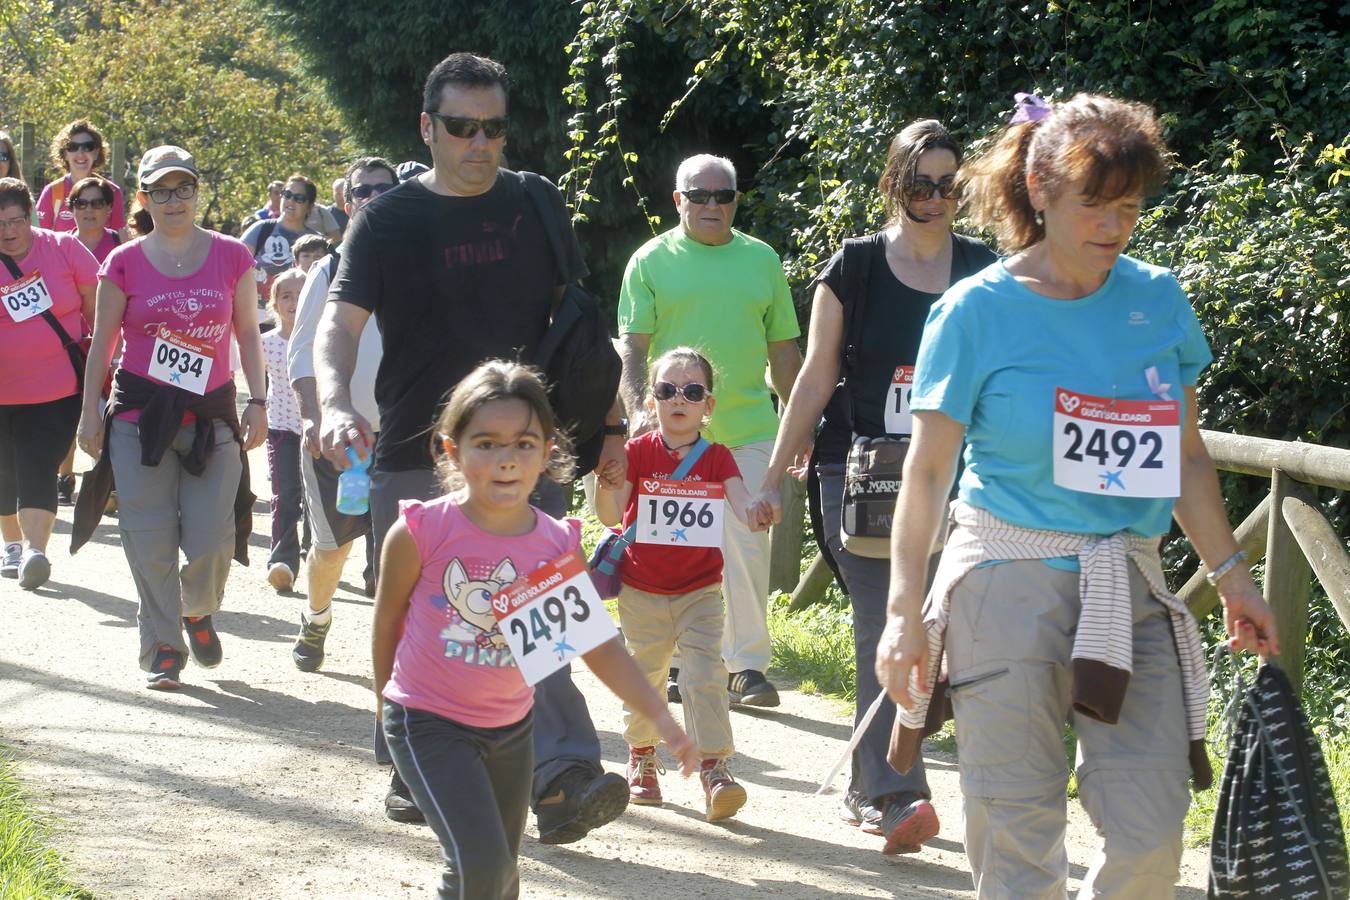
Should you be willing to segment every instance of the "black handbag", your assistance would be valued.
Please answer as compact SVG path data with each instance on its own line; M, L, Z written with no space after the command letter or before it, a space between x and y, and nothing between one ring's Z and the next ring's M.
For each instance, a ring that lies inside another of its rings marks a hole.
M1235 677L1234 703L1240 703L1218 797L1211 847L1209 898L1279 898L1283 900L1342 900L1350 895L1350 868L1336 800L1318 741L1285 674L1272 664L1265 664L1250 687Z

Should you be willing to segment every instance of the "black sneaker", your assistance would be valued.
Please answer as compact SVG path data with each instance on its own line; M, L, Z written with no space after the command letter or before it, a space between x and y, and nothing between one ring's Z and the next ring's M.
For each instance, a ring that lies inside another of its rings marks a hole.
M305 672L317 672L324 661L324 641L331 625L331 618L323 624L314 623L302 615L302 630L294 645L292 654L294 662L298 669Z
M760 671L747 669L743 671L728 674L728 691L731 703L757 707L776 707L780 705L780 699L777 690Z
M666 695L669 703L680 704L682 703L678 682L678 677L679 669L674 666L669 669L666 690Z
M161 644L157 650L151 669L147 678L147 688L155 690L175 690L181 687L180 677L183 664L183 655L166 644Z
M192 659L202 668L213 668L219 665L223 657L222 646L213 625L211 615L193 618L183 617L182 623L188 637L188 644Z
M386 818L397 822L413 824L425 824L425 817L412 798L409 789L394 768L389 789L384 800Z
M624 777L616 773L603 773L597 776L585 767L576 766L559 775L551 784L536 808L540 842L546 844L564 844L579 840L591 830L602 826L615 819L624 811L629 801L628 785Z
M878 835L882 834L882 812L867 798L857 791L851 789L846 792L841 804L839 814L841 819L848 824L858 828L865 833Z
M882 832L886 840L883 853L887 855L919 852L924 842L939 834L940 824L936 811L928 800L921 798L910 801L911 794L904 797L892 798L885 803L882 820Z
M76 482L75 475L72 473L64 475L58 475L57 484L58 501L59 505L67 506L73 505Z

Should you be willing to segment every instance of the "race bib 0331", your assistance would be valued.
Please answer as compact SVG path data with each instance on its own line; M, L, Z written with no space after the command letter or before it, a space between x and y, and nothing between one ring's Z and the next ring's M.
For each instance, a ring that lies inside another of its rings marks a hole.
M46 284L39 272L34 272L20 280L0 289L0 300L6 312L15 323L20 323L37 316L52 308L53 300Z
M1180 494L1180 403L1172 400L1127 401L1082 394L1057 387L1055 394L1053 450L1055 484L1070 490L1101 495L1143 498L1176 498Z

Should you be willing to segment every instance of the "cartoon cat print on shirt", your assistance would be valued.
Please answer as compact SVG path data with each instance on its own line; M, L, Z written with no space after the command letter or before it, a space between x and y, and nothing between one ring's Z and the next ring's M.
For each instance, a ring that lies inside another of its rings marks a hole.
M485 580L470 579L462 563L456 558L447 566L443 578L443 586L451 617L450 624L441 632L444 639L462 644L471 644L481 648L506 648L507 644L498 627L490 602L491 596L516 579L516 569L509 559L504 559Z

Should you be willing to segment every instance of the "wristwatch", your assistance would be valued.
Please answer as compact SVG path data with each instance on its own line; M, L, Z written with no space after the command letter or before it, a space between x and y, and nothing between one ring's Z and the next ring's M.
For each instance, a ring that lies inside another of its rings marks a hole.
M246 400L246 405L253 405L266 406L266 401L264 398L250 397Z
M601 432L606 436L619 436L626 437L628 433L628 423L627 419L622 419L616 424L605 424Z

